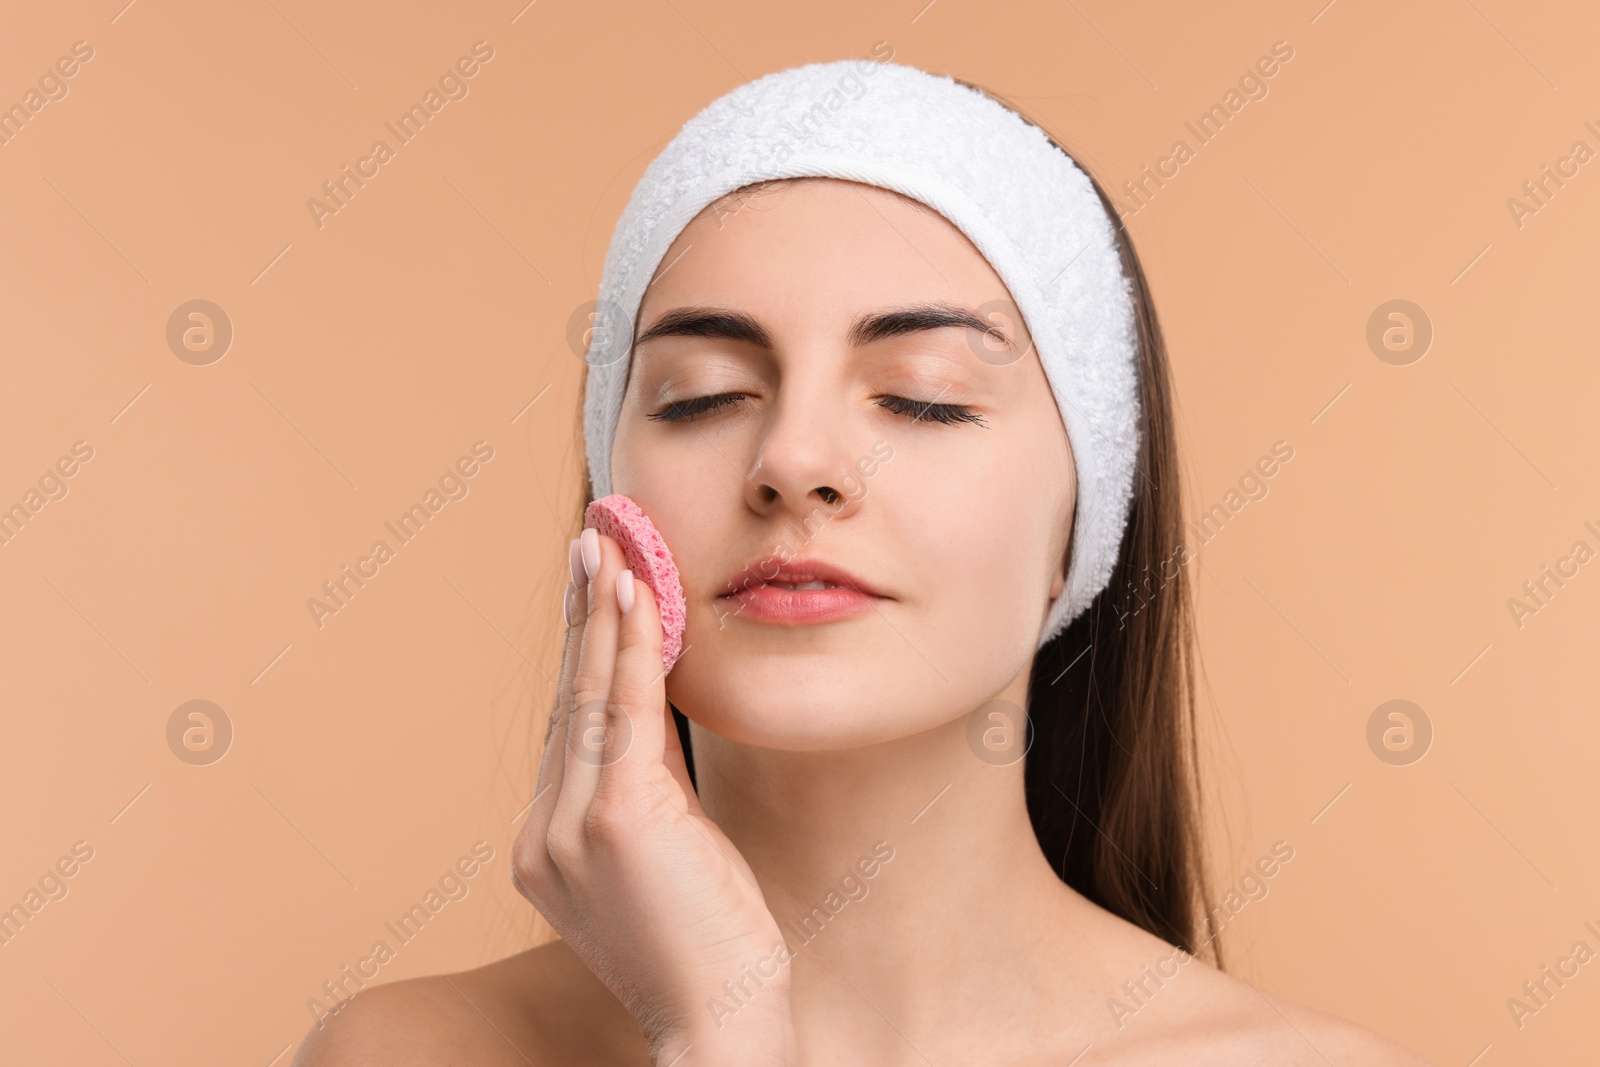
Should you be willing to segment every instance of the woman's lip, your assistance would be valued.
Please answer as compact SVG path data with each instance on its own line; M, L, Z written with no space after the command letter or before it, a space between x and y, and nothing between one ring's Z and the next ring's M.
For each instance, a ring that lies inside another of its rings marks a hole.
M732 613L758 621L794 623L810 623L825 622L852 617L874 609L876 601L882 598L843 586L821 589L793 590L770 584L760 584L717 598L737 600L738 605Z

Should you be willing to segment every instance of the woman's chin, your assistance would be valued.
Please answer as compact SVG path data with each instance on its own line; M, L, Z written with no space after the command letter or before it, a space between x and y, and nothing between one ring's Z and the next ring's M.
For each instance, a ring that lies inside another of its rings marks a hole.
M764 724L744 718L714 726L706 723L698 723L728 742L775 752L809 753L842 752L866 747L895 739L877 730L870 734L847 729L798 731L788 727L764 728Z
M672 704L698 726L729 742L762 748L797 752L843 750L880 743L926 729L930 724L900 721L904 716L886 711L886 703L863 697L859 690L850 693L776 688L757 692L745 692L723 686L714 694L702 696L689 689L672 688Z

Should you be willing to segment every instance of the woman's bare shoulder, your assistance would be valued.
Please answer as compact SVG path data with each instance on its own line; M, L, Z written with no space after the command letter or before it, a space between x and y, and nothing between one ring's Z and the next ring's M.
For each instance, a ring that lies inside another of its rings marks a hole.
M1344 1018L1272 994L1246 978L1222 970L1118 919L1107 942L1114 978L1105 981L1109 991L1100 1039L1094 1046L1097 1062L1118 1067L1176 1062L1246 1067L1305 1063L1317 1067L1430 1067L1427 1061L1400 1044Z
M1433 1067L1427 1061L1398 1043L1342 1017L1266 993L1249 982L1225 976L1243 988L1217 1005L1222 1012L1217 1027L1196 1028L1197 1049L1206 1055L1193 1057L1188 1062L1236 1065L1301 1064L1314 1067Z
M1137 1035L1139 1020L1130 1019L1121 1033L1146 1039L1126 1043L1127 1064L1180 1062L1248 1067L1256 1065L1304 1064L1311 1067L1431 1067L1427 1061L1398 1043L1342 1017L1269 993L1250 981L1218 970L1207 962L1192 960L1185 968L1191 983L1186 997L1169 995L1164 1004L1152 999L1142 1035Z
M1399 1043L1344 1018L1274 996L1269 1003L1284 1025L1294 1031L1308 1063L1324 1064L1327 1060L1337 1065L1370 1065L1374 1067L1433 1067L1425 1059Z
M526 1063L623 1065L648 1064L645 1043L633 1019L562 941L554 941L469 971L408 979L363 989L336 1012L311 1027L290 1067L407 1067L445 1063L525 1067Z

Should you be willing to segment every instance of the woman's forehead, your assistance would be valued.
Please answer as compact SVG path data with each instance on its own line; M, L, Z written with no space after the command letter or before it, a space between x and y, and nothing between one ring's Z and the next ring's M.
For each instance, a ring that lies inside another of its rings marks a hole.
M672 242L642 298L637 319L641 328L670 308L691 305L735 307L768 317L824 314L853 318L866 310L948 301L973 306L1010 297L1003 282L967 236L935 211L894 191L837 179L803 179L766 183L730 194L704 209Z

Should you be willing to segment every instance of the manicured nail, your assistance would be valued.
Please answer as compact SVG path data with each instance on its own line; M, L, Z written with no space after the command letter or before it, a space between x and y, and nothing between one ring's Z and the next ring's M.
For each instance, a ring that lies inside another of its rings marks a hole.
M569 567L574 588L580 590L586 586L588 578L583 566L581 555L581 543L580 538L573 538L569 545Z
M562 606L564 619L568 629L574 624L573 609L577 591L573 583L569 581L565 587Z
M621 611L625 616L632 608L635 601L635 595L633 587L633 576L631 570L625 569L618 574L616 589L618 604Z
M601 555L598 531L591 527L583 530L580 538L582 563L588 578L592 579L597 576L601 567Z

